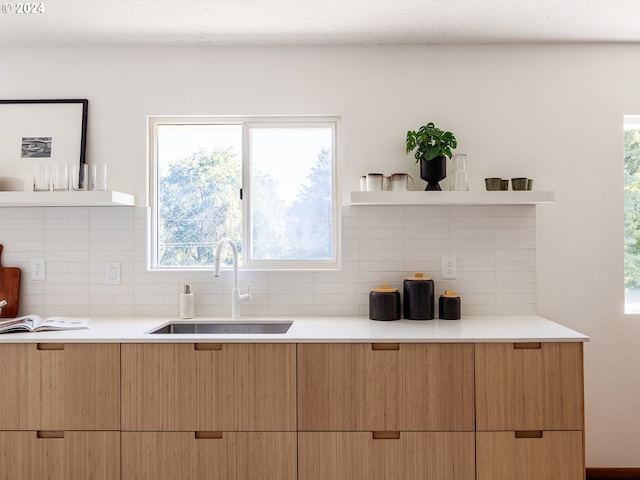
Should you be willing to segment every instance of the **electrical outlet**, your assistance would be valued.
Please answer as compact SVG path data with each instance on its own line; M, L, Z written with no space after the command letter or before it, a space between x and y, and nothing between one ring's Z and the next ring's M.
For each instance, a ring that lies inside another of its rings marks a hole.
M453 279L457 278L457 261L456 256L442 256L442 279Z
M31 280L41 281L45 280L46 269L45 268L45 258L31 258Z

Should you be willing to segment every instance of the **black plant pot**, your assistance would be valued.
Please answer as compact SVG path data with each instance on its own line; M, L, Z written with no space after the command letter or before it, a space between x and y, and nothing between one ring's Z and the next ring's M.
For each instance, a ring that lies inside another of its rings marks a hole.
M420 177L427 182L426 191L441 191L441 188L438 182L446 178L446 156L439 156L428 161L423 158L420 159Z

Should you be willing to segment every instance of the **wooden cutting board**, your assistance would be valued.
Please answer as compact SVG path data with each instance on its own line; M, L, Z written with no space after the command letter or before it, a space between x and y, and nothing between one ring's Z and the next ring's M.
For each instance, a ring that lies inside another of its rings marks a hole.
M20 268L14 267L2 267L0 259L0 301L4 299L8 303L2 309L0 313L0 318L14 318L18 315L20 282L21 272ZM0 244L0 258L4 247Z

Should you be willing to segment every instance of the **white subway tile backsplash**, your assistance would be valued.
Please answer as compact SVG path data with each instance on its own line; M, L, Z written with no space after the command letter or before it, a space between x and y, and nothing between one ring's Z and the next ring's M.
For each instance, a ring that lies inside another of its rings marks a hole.
M371 289L386 283L402 292L403 278L418 272L434 278L437 295L452 288L462 296L463 314L518 313L535 313L536 295L536 243L535 206L519 206L343 206L341 210L341 269L336 271L241 271L241 292L250 282L253 302L241 306L241 315L368 315L368 296ZM231 271L224 269L220 278L213 277L212 270L178 271L147 271L146 243L149 208L56 207L10 208L0 208L0 243L4 244L3 265L23 268L21 313L33 312L45 315L138 315L177 316L181 287L189 282L195 295L196 316L230 315ZM441 279L441 259L442 255L456 255L458 260L458 279L446 280ZM45 257L47 264L47 279L38 283L29 279L30 261L34 257ZM106 285L106 264L109 260L121 262L121 284Z
M425 218L437 220L440 216L445 218L448 223L449 211L450 207L446 206L405 206L404 209L404 214L406 217L419 218Z
M495 215L497 217L535 217L536 205L498 205L494 207Z
M425 276L429 276L433 277L437 275L441 275L441 268L442 264L440 255L438 258L433 260L421 260L405 259L403 271L409 274L419 273L423 273Z
M455 255L456 250L476 250L481 251L494 250L496 245L496 241L493 237L489 238L461 238L451 237L451 254Z
M535 270L511 270L509 271L496 271L495 275L498 282L510 282L525 281L536 282L536 274Z
M537 313L536 303L522 303L520 304L497 304L495 313L501 315L532 315Z
M46 291L47 295L62 296L72 292L76 295L85 295L90 293L90 286L87 281L80 283L65 283L61 281L56 281L54 282L50 282L46 287Z
M358 293L331 293L329 294L314 294L314 305L318 306L321 305L354 305L357 301L358 297Z
M359 256L360 264L369 261L379 262L388 261L394 262L394 266L397 266L396 262L403 261L404 249L395 247L397 248L366 249L361 249L359 252Z
M504 249L529 249L535 251L536 245L536 241L535 237L514 237L508 238L500 237L496 237L495 243L495 247L497 250Z
M362 260L358 262L360 272L394 272L400 270L404 270L402 267L402 259L398 259L396 260Z
M495 216L495 226L498 228L504 227L508 228L523 227L535 227L535 216L504 216Z
M311 302L307 304L270 304L267 314L273 316L314 316L314 306Z
M309 294L313 293L314 284L311 282L300 283L296 282L291 283L279 282L272 282L269 284L268 291L269 295L272 296L278 294L287 295L289 294L294 295L305 294Z
M522 260L496 260L496 271L514 270L518 271L527 270L535 270L536 266L535 259L526 259Z
M496 229L496 238L508 239L512 239L516 238L520 239L525 238L531 238L535 239L535 227L500 227Z
M337 271L315 272L314 275L314 285L317 287L322 284L329 283L333 284L337 284L342 283L348 285L357 285L358 281L358 271L342 271Z
M494 219L493 215L487 216L481 214L478 216L455 216L451 218L450 223L451 228L456 229L472 229L476 228L485 229L489 229L493 230L494 226Z
M536 283L532 281L518 281L504 282L500 281L496 283L497 291L505 293L536 293Z
M404 239L405 258L425 258L425 254L420 252L426 252L427 258L437 253L441 255L441 252L448 252L450 247L450 240L448 236L444 237L424 237L420 238L412 237L408 237Z
M30 207L28 208L0 208L0 219L4 221L5 220L17 219L28 220L44 220L45 212L45 208L41 207Z
M479 217L493 218L495 215L495 207L491 206L450 206L450 215L452 218L459 217L480 218Z
M358 293L358 284L357 280L353 282L331 283L315 283L313 287L313 293L317 295L322 294L326 295L353 294Z
M474 228L456 227L451 228L451 236L456 239L493 239L495 235L495 230L492 228L481 227Z

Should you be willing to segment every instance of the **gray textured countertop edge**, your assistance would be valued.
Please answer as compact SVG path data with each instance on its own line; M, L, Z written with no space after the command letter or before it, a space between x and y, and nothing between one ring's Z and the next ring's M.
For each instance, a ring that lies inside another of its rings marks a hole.
M173 317L92 317L89 329L49 332L19 333L0 334L0 343L232 343L320 343L324 342L347 343L391 342L396 343L475 343L498 342L588 342L590 337L538 315L478 315L464 317L460 320L424 320L374 321L362 316L256 317L244 317L234 320L222 317L198 317L188 320L183 320ZM152 330L172 321L179 322L267 322L294 321L287 334L148 334Z

